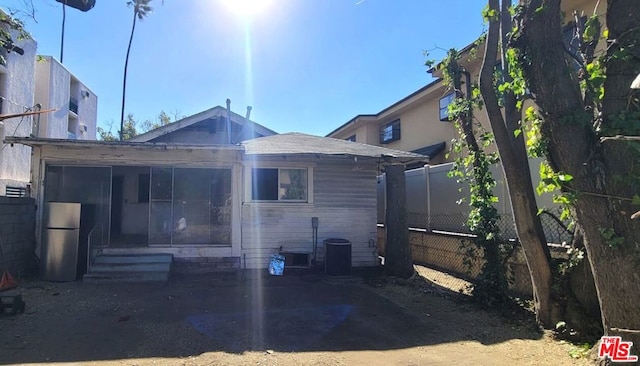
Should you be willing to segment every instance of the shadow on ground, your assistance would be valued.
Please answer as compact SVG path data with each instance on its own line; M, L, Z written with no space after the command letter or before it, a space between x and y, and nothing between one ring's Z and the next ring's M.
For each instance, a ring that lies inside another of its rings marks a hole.
M205 276L173 278L168 284L101 284L24 282L21 290L27 304L27 313L13 316L0 316L0 364L54 362L74 362L156 357L184 357L219 351L237 353L253 350L273 350L279 352L366 350L391 350L468 340L488 344L514 339L536 339L541 337L530 327L516 327L500 318L442 295L444 290L412 285L376 276L338 278L307 272L269 278L261 272L244 272L236 274L214 274ZM407 291L396 292L398 286L405 287Z

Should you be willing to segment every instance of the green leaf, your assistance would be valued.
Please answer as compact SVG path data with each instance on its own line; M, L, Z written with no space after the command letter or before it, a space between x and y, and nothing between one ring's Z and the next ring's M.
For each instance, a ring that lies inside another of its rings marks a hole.
M568 182L572 180L573 178L574 177L568 174L564 173L565 174L559 174L558 177L559 180L564 182Z
M520 136L522 134L522 130L521 129L517 129L513 131L514 135L516 138Z
M637 194L632 197L632 204L635 205L640 206L640 195Z

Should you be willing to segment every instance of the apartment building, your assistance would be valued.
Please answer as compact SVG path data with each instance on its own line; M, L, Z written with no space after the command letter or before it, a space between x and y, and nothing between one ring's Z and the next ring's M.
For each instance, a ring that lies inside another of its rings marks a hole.
M29 194L31 163L31 148L23 145L3 143L6 137L30 137L92 140L96 140L97 104L97 96L84 84L53 57L37 55L37 41L30 38L19 39L18 34L3 23L0 27L11 34L14 43L0 48L1 61L0 66L0 195L21 196ZM9 16L0 9L0 16Z
M447 155L451 142L457 135L454 125L448 118L448 107L454 98L454 93L443 81L442 69L434 68L431 72L435 80L416 91L374 114L359 114L331 132L326 136L423 154L430 157L430 164L438 164L452 161L453 157ZM563 36L569 51L576 50L576 45L573 36L575 27L574 12L590 15L594 13L602 16L606 11L606 1L599 4L596 10L597 0L566 0L561 3L566 24ZM484 52L484 43L477 45L473 43L459 51L462 55L459 62L470 74L472 82L476 82L482 63L482 56ZM474 119L486 129L491 130L484 110L474 110ZM524 106L532 105L529 100Z
M10 30L4 22L1 26L3 30L11 33L15 43L4 47L0 47L0 53L3 61L0 65L0 116L24 113L34 109L34 92L35 86L34 73L36 60L37 44L34 39L26 39L18 40L17 33ZM30 168L31 150L28 146L8 145L0 143L0 196L7 192L22 195L30 179ZM31 117L4 118L0 119L0 141L4 141L5 136L29 136L32 130ZM0 11L0 16L7 16L4 12Z
M35 68L35 102L40 105L43 110L50 109L57 109L51 113L44 113L35 118L33 135L36 137L81 140L95 140L97 124L97 96L63 65L51 56L40 56Z

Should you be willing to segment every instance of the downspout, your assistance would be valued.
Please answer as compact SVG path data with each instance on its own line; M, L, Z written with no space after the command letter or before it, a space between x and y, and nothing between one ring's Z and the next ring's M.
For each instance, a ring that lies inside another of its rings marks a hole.
M469 72L463 69L461 72L465 77L466 91L465 99L470 100L471 98L472 91L471 82L471 76ZM470 121L471 120L473 116L472 114L472 110L473 109L469 108L469 113L468 117Z

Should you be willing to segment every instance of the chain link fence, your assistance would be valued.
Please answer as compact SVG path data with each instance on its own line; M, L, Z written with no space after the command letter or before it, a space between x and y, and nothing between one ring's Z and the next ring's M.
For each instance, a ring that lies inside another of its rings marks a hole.
M408 217L410 225L409 232L409 242L415 264L422 265L416 268L421 275L435 284L449 289L453 291L468 294L471 287L480 274L484 262L482 249L475 244L475 236L471 234L466 222L468 217L464 214L456 214L427 216L413 213L409 213ZM529 296L532 292L530 279L526 261L519 245L512 245L518 243L513 218L503 216L498 224L505 247L513 249L506 265L507 274L511 281L511 289L514 293ZM566 243L571 243L573 234L555 215L544 213L540 216L547 240L557 256L561 256L567 249ZM384 226L380 224L378 233L381 255L384 253Z

